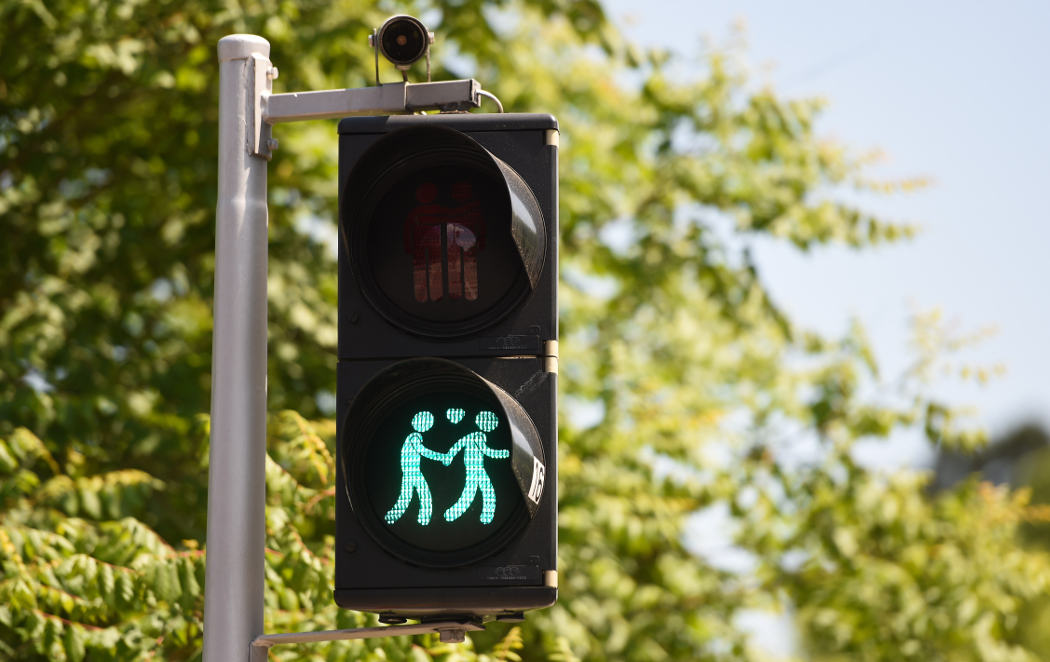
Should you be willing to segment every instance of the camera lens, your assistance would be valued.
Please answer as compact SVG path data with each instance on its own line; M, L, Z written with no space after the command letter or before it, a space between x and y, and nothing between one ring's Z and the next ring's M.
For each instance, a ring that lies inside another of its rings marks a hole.
M429 45L429 34L424 25L418 20L410 16L401 15L393 17L387 20L379 30L378 38L380 50L385 57L397 66L407 66L424 56Z

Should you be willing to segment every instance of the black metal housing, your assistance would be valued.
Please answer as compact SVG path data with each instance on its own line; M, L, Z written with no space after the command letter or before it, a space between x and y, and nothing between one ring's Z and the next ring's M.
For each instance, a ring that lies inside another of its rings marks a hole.
M505 616L553 604L556 598L557 508L557 376L554 370L557 334L557 143L550 138L558 123L549 115L519 114L482 115L448 114L417 116L350 118L340 122L340 200L337 476L335 600L342 607L404 617ZM470 563L426 563L426 557L394 553L353 508L350 484L355 430L378 389L368 385L402 361L417 357L454 360L451 372L468 371L490 387L525 432L514 443L535 444L547 467L540 500L509 536ZM360 224L367 221L370 192L384 176L409 166L417 154L420 159L465 159L492 173L493 185L506 187L508 215L520 263L507 266L524 274L503 307L478 322L432 324L396 314L366 282L360 264L371 258L361 252Z

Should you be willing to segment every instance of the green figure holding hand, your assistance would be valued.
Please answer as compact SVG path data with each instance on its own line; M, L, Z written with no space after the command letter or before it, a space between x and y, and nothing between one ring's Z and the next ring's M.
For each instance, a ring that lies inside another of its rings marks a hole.
M415 414L411 422L414 431L407 436L401 449L402 486L400 494L395 504L386 514L384 518L388 524L393 524L404 514L416 493L419 497L419 509L417 517L418 524L425 526L429 523L432 512L432 496L427 482L420 469L421 457L442 462L447 468L455 455L435 452L423 445L422 433L430 430L434 423L434 416L429 411L422 411Z
M479 490L482 492L483 504L480 520L482 524L488 524L493 520L496 504L496 496L490 479L484 467L484 456L502 460L510 456L509 450L492 449L486 445L486 432L490 432L498 426L498 419L495 413L488 411L481 411L474 420L479 430L470 433L461 438L446 454L451 459L462 449L464 453L464 463L466 472L464 489L457 502L446 510L444 514L446 521L454 521L466 512L474 501Z

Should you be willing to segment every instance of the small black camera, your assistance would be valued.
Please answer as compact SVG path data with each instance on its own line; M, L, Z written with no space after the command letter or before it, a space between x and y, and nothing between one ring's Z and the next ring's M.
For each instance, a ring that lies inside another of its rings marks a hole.
M427 55L433 39L433 33L429 32L421 21L409 15L397 15L388 19L378 30L373 37L373 47L377 48L379 52L399 69L405 70L412 64Z

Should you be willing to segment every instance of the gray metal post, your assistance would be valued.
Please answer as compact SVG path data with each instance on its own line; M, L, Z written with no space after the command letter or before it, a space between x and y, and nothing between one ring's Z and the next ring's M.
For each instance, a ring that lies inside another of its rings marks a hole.
M220 72L218 169L210 453L203 656L205 662L230 662L248 660L251 650L258 659L272 644L376 637L439 631L443 641L462 641L464 631L481 627L473 623L444 622L398 628L370 628L289 635L263 635L265 524L267 290L267 163L276 142L269 137L272 123L367 114L379 115L426 109L459 110L478 106L484 93L473 79L273 95L271 86L278 73L269 60L269 42L255 35L234 34L218 41Z
M220 67L218 200L216 214L216 258L212 374L211 433L207 520L207 550L203 657L206 662L240 662L249 658L249 643L263 632L263 593L264 589L267 317L267 160L249 153L249 136L255 107L253 53L268 59L270 46L266 40L252 35L230 35L217 42Z

